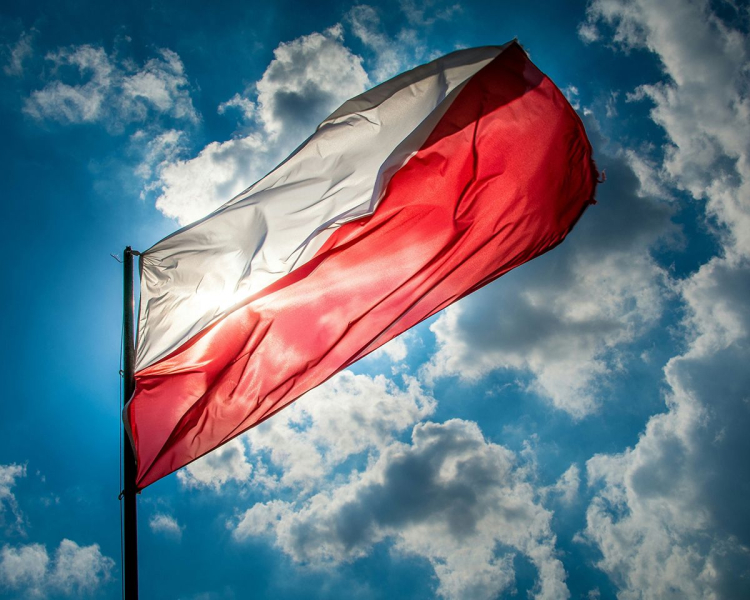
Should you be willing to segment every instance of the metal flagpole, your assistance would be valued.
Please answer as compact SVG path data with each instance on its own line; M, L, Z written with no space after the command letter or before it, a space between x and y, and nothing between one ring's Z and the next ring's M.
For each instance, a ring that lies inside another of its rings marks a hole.
M136 463L134 453L126 431L123 431L123 488L121 497L122 501L123 527L122 533L124 546L122 572L124 587L124 600L138 600L137 528L136 493ZM123 334L124 338L123 369L124 389L123 404L127 403L132 396L135 388L134 304L133 283L133 256L139 254L127 246L124 252L124 299Z

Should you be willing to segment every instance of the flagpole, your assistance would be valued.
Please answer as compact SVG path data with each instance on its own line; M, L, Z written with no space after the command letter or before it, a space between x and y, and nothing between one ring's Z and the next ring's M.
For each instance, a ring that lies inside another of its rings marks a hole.
M127 431L123 430L123 474L122 507L123 523L122 527L123 557L122 573L124 588L124 600L138 600L137 529L136 491L136 461ZM138 254L129 246L125 248L124 255L123 339L124 350L123 355L124 405L132 398L135 387L134 307L133 280L133 256Z

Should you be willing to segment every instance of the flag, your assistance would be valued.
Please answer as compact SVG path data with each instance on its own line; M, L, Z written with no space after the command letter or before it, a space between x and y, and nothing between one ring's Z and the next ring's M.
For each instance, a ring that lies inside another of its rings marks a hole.
M535 67L517 42L458 51L402 74L344 103L318 126L314 134L272 172L207 217L172 234L142 254L135 390L123 413L137 459L137 487L141 489L262 422L311 389L416 324L514 268L560 244L593 199L597 176L583 124L560 91Z

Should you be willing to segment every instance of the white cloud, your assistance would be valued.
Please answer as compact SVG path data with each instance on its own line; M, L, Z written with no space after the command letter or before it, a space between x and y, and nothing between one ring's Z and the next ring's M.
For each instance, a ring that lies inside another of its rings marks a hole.
M251 131L245 135L223 142L212 142L201 150L194 158L186 160L169 159L160 164L155 179L147 184L147 189L158 191L157 209L182 224L186 224L204 216L227 201L259 179L314 131L315 126L345 100L364 91L368 80L360 59L343 44L342 29L338 25L320 33L314 33L279 45L274 52L274 58L255 87L255 99L237 95L218 107L221 113L232 107L239 108L254 122Z
M217 110L219 114L226 114L227 110L233 108L239 110L243 118L247 121L252 120L256 115L257 108L256 104L247 98L237 93L229 100L220 104Z
M91 595L110 579L112 570L115 565L114 561L102 554L98 545L81 546L70 540L64 539L60 544L53 559L49 557L46 547L39 544L31 544L14 547L6 545L0 551L0 585L6 589L21 593L25 597L46 597L52 594L60 594L79 597L83 595Z
M185 133L175 129L161 131L152 136L145 130L138 130L131 137L131 141L143 154L142 161L135 170L135 174L147 181L152 179L167 166L177 160L185 149ZM148 188L140 195L143 197Z
M411 53L404 42L408 42L412 38L407 30L402 30L400 35L401 39L393 39L383 31L379 14L376 9L368 5L356 5L347 13L346 20L356 38L374 54L374 66L371 70L372 80L376 82L381 82L404 70L410 62Z
M474 382L495 369L525 370L533 376L529 388L576 418L582 418L599 408L608 374L617 369L628 344L649 330L661 314L666 274L651 257L652 248L672 232L669 205L646 195L626 152L618 151L608 154L595 121L587 118L587 129L594 145L599 166L606 169L607 181L597 189L598 204L589 208L567 240L560 247L504 276L500 280L445 310L430 329L436 335L438 350L424 371L429 378L455 376Z
M375 357L382 356L386 356L393 362L399 362L404 360L408 354L408 350L406 342L402 335L391 340L373 352L370 356Z
M102 122L111 132L118 132L129 123L145 121L154 115L167 115L190 122L197 122L199 118L190 98L189 85L182 62L177 54L167 49L158 49L158 56L150 59L140 68L131 60L119 60L115 55L110 55L100 46L80 45L60 49L47 55L46 59L52 66L51 72L54 78L42 88L32 92L24 103L24 112L36 120L53 120L65 124Z
M636 446L620 455L602 455L592 458L587 465L589 481L603 485L588 509L585 536L599 547L603 555L599 565L621 588L621 598L709 597L714 598L744 597L750 592L750 522L744 501L750 474L745 458L750 452L746 433L750 427L750 378L744 365L749 363L750 319L746 298L750 297L750 265L730 266L720 259L710 262L684 284L683 293L691 316L685 325L698 333L686 354L672 359L665 370L670 389L668 412L651 418Z
M182 537L183 528L174 517L163 513L155 513L149 520L149 528L155 533L161 534L179 541Z
M573 464L565 471L554 485L539 490L544 497L549 497L550 495L557 496L562 503L569 506L575 502L578 497L580 486L580 470L578 466Z
M245 447L241 439L236 438L178 471L177 476L182 485L188 488L195 488L206 487L218 490L224 485L231 481L246 483L249 479L252 472L252 466L247 459Z
M617 104L618 100L619 92L615 91L610 93L606 100L605 111L607 117L612 118L617 116L618 114Z
M393 36L387 33L380 16L381 12L372 6L362 4L351 7L344 20L354 37L358 39L364 47L370 78L373 83L379 83L421 63L438 57L444 53L433 47L432 52L428 55L428 47L424 40L423 31L439 20L449 19L460 8L456 5L445 7L438 6L438 2L430 2L419 6L410 2L405 2L400 6L407 17L408 26L401 27Z
M745 254L750 253L750 206L746 200L750 195L750 99L747 92L749 49L748 36L724 23L714 14L706 0L671 0L662 2L606 0L591 2L588 11L588 26L595 27L602 23L613 26L613 42L627 49L646 47L657 55L669 80L640 86L634 98L649 99L654 105L651 114L653 120L664 128L670 140L663 165L663 174L670 183L707 202L708 213L716 218L727 228L728 244Z
M281 470L280 483L285 486L301 486L308 488L330 473L332 469L354 455L366 452L381 452L400 433L433 413L436 400L424 393L416 379L406 377L403 389L381 375L374 377L343 371L322 386L314 389L275 416L248 433L246 438L253 452L268 452L270 463Z
M419 2L412 0L400 0L401 8L410 24L419 27L423 27L432 25L438 21L448 21L454 18L461 13L462 8L460 3L446 3L439 0L423 0Z
M750 455L750 403L748 399L750 348L750 223L748 150L749 146L747 36L723 23L705 2L621 2L610 0L591 3L587 25L603 37L600 25L611 26L613 42L628 48L646 48L657 55L668 78L660 84L642 86L632 98L647 98L655 104L650 115L663 128L669 141L660 170L662 185L671 185L705 201L706 212L723 226L718 232L724 250L677 286L687 314L682 327L688 342L684 353L670 360L664 371L669 389L666 412L651 418L636 445L622 454L595 456L587 464L589 482L600 486L588 510L584 537L597 546L602 556L599 565L619 587L619 598L734 598L750 596L750 521L746 505L750 472L745 456Z
M0 590L9 590L17 593L24 597L46 597L50 595L59 595L72 596L91 595L110 579L115 564L113 560L103 555L98 544L87 546L81 546L70 540L64 538L51 559L45 545L34 543L15 546L6 543L0 550ZM8 506L14 515L16 529L23 534L22 528L23 518L12 490L18 479L26 476L26 466L13 464L0 466L0 517Z
M591 43L597 41L599 38L598 30L595 27L588 23L584 22L585 23L581 23L578 29L578 33L582 40L586 43Z
M576 110L580 110L580 94L578 88L574 85L568 85L561 90L572 107Z
M67 595L84 593L89 594L97 590L103 582L109 580L111 571L114 566L114 561L101 553L98 544L83 547L70 540L64 539L58 548L55 556L53 569L49 572L49 585Z
M23 531L24 517L20 510L15 496L13 491L18 479L26 476L26 465L10 464L8 465L0 465L0 525L8 527L22 533ZM6 512L10 512L12 518L10 523L7 521Z
M321 485L337 467L354 455L377 455L400 434L433 413L436 401L424 392L416 379L404 376L402 387L381 375L374 377L343 371L324 384L312 390L268 420L179 471L177 477L185 487L210 487L217 491L230 482L251 485L265 491L286 487L305 493ZM253 465L248 458L248 449L255 458Z
M279 45L274 51L274 58L256 85L257 91L258 117L270 139L298 143L311 134L315 126L344 101L364 91L368 82L368 77L361 65L361 58L353 54L343 43L343 29L339 24L321 33L314 33Z
M211 142L196 157L187 160L167 159L158 165L158 177L147 185L147 190L157 190L159 194L155 205L164 215L176 219L182 226L203 217L243 190L262 176L269 166L269 154L272 150L260 135L252 135L223 142Z
M526 470L518 465L515 455L504 447L487 442L474 422L454 420L443 424L425 423L414 427L411 444L393 443L364 472L355 474L345 483L327 492L320 492L298 505L277 500L253 506L230 525L237 540L260 535L272 535L277 546L296 561L321 568L356 559L369 553L375 544L390 540L396 553L421 556L430 561L438 579L438 594L447 598L494 598L504 591L511 591L514 580L513 557L516 551L526 556L538 570L535 598L568 598L563 566L556 556L555 537L550 528L551 513L538 504Z
M49 556L45 547L39 544L29 544L15 548L5 545L0 552L0 583L3 587L16 590L25 588L30 596L36 596L43 595L43 588L48 577Z
M3 66L3 70L6 75L19 77L23 75L23 62L33 54L32 43L35 31L31 30L22 32L17 42L11 46L7 46L7 63Z

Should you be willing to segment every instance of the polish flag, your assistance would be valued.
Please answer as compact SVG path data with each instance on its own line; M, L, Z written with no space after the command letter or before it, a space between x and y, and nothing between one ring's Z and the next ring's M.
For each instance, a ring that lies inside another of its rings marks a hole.
M136 389L123 414L137 457L137 485L139 490L207 453L273 415L300 396L411 327L514 268L560 244L593 199L597 177L590 146L580 119L554 84L536 68L516 41L502 46L460 50L398 76L350 100L323 121L312 136L272 172L202 220L177 231L142 254L136 366Z

